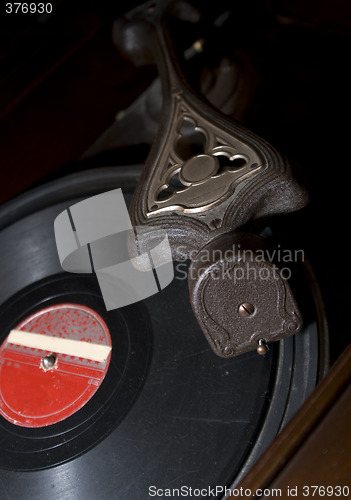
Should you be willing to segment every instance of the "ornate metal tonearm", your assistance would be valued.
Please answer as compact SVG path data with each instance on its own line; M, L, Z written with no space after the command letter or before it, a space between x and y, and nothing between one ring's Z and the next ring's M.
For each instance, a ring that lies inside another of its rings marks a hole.
M243 226L254 219L294 211L303 207L307 201L306 193L291 176L289 164L270 144L227 117L208 103L189 86L179 66L167 25L167 19L176 9L179 14L184 1L174 10L174 2L153 2L137 8L115 24L115 40L121 51L137 64L156 63L162 83L163 104L159 132L150 152L142 177L134 195L131 208L132 224L166 228L175 259L189 258L206 250L208 258L193 258L189 280L190 294L193 310L210 344L216 353L222 356L232 356L258 347L263 354L265 341L277 340L298 331L301 326L301 317L287 281L274 269L274 265L267 260L263 263L256 258L261 247L265 249L266 243L262 238L253 237L242 232ZM235 283L229 276L244 263L233 245L252 249L251 267L259 270L266 267L268 280L254 283L249 277ZM242 316L240 307L244 302L253 306L253 314ZM226 271L219 283L213 270ZM220 249L222 254L214 259L210 253ZM150 241L154 234L150 231Z

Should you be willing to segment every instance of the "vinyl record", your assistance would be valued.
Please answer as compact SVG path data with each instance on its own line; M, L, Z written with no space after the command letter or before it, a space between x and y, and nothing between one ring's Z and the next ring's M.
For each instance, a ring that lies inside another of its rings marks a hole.
M299 287L303 295L304 328L300 333L274 345L264 357L252 352L230 359L219 358L211 350L193 315L189 301L185 262L175 264L175 279L166 289L142 302L111 311L106 311L95 275L75 275L63 272L58 259L53 226L56 216L69 206L92 195L120 187L129 203L140 172L140 167L98 169L72 175L40 187L19 197L2 207L0 215L0 304L1 349L0 392L3 403L0 419L0 498L51 499L147 499L157 490L166 494L169 489L178 489L188 493L208 489L208 498L222 498L220 488L213 494L214 487L228 487L236 483L266 448L315 387L325 357L321 354L325 341L324 333L317 328L318 312L306 276L302 272ZM97 321L101 328L101 342L107 344L110 337L112 352L103 369L67 358L64 370L49 374L55 382L49 390L35 381L43 379L45 366L40 364L41 355L34 350L28 353L28 367L22 363L23 353L4 351L4 342L12 328L46 320L54 328L56 314L67 319L67 329L81 316ZM22 399L29 416L23 418ZM60 408L60 393L64 401Z

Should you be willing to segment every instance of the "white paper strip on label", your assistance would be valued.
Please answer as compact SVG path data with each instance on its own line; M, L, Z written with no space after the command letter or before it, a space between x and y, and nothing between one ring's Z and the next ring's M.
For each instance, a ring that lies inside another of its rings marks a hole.
M11 330L6 342L31 348L39 349L62 354L83 358L94 361L102 362L106 360L112 348L106 345L88 343L88 342L61 338L18 330Z

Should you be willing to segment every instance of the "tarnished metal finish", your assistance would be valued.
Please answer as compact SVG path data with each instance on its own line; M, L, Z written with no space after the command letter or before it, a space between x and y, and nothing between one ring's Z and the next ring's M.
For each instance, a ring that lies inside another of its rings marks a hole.
M146 216L150 217L162 213L180 212L184 214L202 214L203 220L208 223L212 221L205 215L212 208L221 204L231 196L239 184L257 175L263 167L261 157L254 149L237 138L212 124L203 116L194 110L185 94L181 93L173 96L172 105L174 118L169 124L168 140L161 152L154 175L151 180L147 196Z
M282 339L298 332L302 326L302 319L288 282L280 269L275 263L264 257L268 245L263 238L244 234L227 234L205 246L193 261L189 271L189 284L192 307L199 323L209 343L216 354L223 357L231 357L255 349L261 354L267 352L267 343Z
M280 213L290 212L305 206L307 199L306 194L291 176L288 163L275 149L262 139L226 117L190 88L181 71L175 56L167 27L167 16L174 15L176 2L158 2L141 6L116 22L114 29L114 40L120 51L138 65L156 62L162 83L163 105L158 136L154 142L141 179L134 196L131 208L131 219L135 225L149 224L160 225L167 230L175 258L184 257L184 244L189 252L200 248L218 234L239 228L252 219ZM194 11L185 11L184 16L194 17ZM179 254L177 245L182 245L183 253ZM182 3L177 11L178 16L184 7Z
M149 227L143 236L151 246L154 235L154 228L158 226L167 231L174 259L186 259L209 250L227 250L236 237L234 233L250 221L297 210L307 204L307 194L292 177L288 162L270 144L221 113L188 85L174 52L166 18L176 15L194 22L198 21L197 10L183 2L160 1L144 4L116 22L114 29L114 40L120 51L137 65L156 63L162 84L162 107L159 129L131 204L130 215L134 225ZM194 313L212 348L220 356L229 357L257 348L259 340L270 342L293 334L301 328L301 317L288 283L269 260L257 260L254 254L249 264L253 270L267 272L267 279L255 281L248 277L235 281L230 277L239 273L245 263L234 253L214 259L195 258L191 264L189 278L190 297ZM254 309L243 309L243 304L250 304ZM244 237L245 244L252 241Z

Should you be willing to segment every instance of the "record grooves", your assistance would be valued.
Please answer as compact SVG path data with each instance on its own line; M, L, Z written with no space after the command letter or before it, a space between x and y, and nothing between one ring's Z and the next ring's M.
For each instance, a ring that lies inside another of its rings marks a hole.
M115 347L112 352L110 365L106 376L101 386L91 400L78 412L62 421L55 424L34 429L19 427L2 418L0 422L0 438L1 442L0 467L15 470L32 470L51 467L80 455L106 437L119 423L125 416L141 389L146 377L152 351L152 341L150 325L145 308L140 304L129 306L120 310L106 312L97 284L93 278L84 276L72 276L68 274L51 277L27 288L3 305L0 312L0 323L2 332L8 332L25 317L44 307L63 302L71 302L90 307L100 314L108 325ZM3 342L5 334L3 333L0 342Z
M73 204L96 193L120 187L129 203L137 176L132 168L104 168L61 179L30 192L4 206L0 212L0 221L5 221L0 237L0 304L0 342L5 339L10 330L31 314L50 305L69 303L88 307L101 316L109 330L112 342L111 362L104 380L90 400L75 413L60 422L44 427L28 428L15 425L0 416L0 498L53 499L123 499L144 500L149 497L149 486L203 488L209 486L233 484L269 445L280 429L298 409L315 386L319 367L325 361L318 358L318 345L324 341L317 329L316 315L310 312L300 333L277 344L263 358L253 352L231 359L219 358L212 352L192 313L185 270L186 263L175 263L175 279L168 287L141 303L107 312L95 276L62 273L54 241L53 222L59 213ZM306 283L301 283L306 295Z

